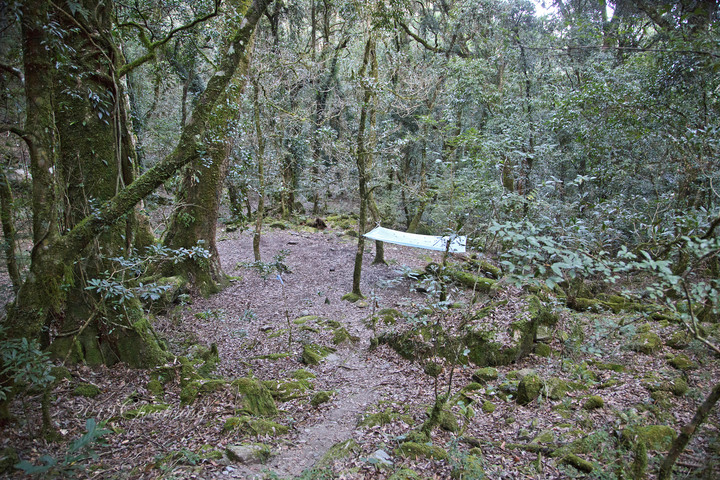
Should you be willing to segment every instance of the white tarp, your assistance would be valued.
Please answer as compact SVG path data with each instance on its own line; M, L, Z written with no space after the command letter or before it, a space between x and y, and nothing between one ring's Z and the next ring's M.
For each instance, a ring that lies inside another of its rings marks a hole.
M449 252L458 253L462 253L466 251L466 236L443 236L422 235L402 232L381 227L377 227L364 235L367 238L379 241L407 246L440 251L445 251L447 246L447 242L450 241L450 245Z

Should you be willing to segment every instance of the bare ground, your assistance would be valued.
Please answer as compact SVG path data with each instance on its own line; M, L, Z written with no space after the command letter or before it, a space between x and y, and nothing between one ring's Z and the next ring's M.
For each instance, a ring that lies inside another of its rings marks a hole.
M238 415L238 399L231 389L202 393L191 405L181 405L179 382L168 383L162 396L147 389L152 372L132 370L122 365L106 368L70 367L72 377L59 383L53 392L52 418L61 434L70 440L83 434L87 417L107 421L106 444L93 444L98 459L70 462L57 476L88 478L388 478L405 466L425 478L486 478L569 478L587 475L538 449L540 434L550 432L552 448L585 439L586 447L578 456L594 462L593 478L614 478L623 464L629 469L634 457L620 442L621 432L630 425L665 424L679 430L719 377L718 361L697 345L683 351L700 368L678 373L666 361L679 353L666 345L654 355L639 354L626 348L633 325L644 321L626 316L563 313L549 343L556 353L548 358L531 354L517 364L499 368L499 379L480 390L463 393L475 403L472 411L450 404L460 425L459 431L434 430L431 442L449 452L449 459L401 456L395 450L404 438L423 423L438 391L456 393L471 382L472 367L447 366L436 381L424 373L421 365L405 360L385 345L370 349L374 332L368 323L375 310L392 307L412 315L428 303L427 297L411 290L412 283L401 271L439 260L440 254L387 244L385 257L391 265L371 265L372 249L366 250L362 289L367 302L359 304L340 300L350 290L356 240L336 232L267 230L262 243L262 259L268 263L283 249L289 272L264 278L246 264L253 261L250 233L222 233L218 246L225 272L237 277L225 291L206 299L195 298L158 319L155 326L176 355L191 355L200 345L216 344L221 358L213 376L231 379L251 376L260 380L285 380L301 367L315 375L311 390L278 405L280 412L273 420L290 428L282 435L256 435L223 429L226 419ZM39 440L39 397L30 397L12 404L19 421L0 438L0 450L11 446L25 459L37 464L42 454L62 460L68 443ZM512 381L514 371L531 368L544 378L557 377L587 385L587 389L570 392L561 400L542 398L524 407L498 393ZM716 409L681 459L677 473L680 478L718 478L718 414ZM271 447L272 454L266 463L246 465L218 456L228 445L261 442ZM654 373L663 378L683 376L690 390L662 407L646 386ZM527 308L521 291L506 286L499 295L509 303L491 313L487 321L500 324L523 317ZM315 343L337 349L317 366L300 363L303 344ZM326 320L340 322L358 341L335 344ZM356 443L348 456L327 458L329 448L351 438ZM97 385L101 393L94 398L73 395L80 382ZM369 413L392 412L388 422L376 425L359 424ZM604 401L604 407L589 411L582 407L588 395L600 395ZM308 401L316 391L332 391L330 400L315 407ZM654 323L652 329L669 339L675 326ZM621 373L598 368L596 362L614 362L625 367ZM143 405L161 405L163 409L146 415L132 416ZM650 449L650 479L663 453ZM485 413L481 407L486 400L497 408ZM293 321L303 316L317 316L300 324ZM456 292L457 300L466 300L467 292ZM376 460L387 453L388 463Z

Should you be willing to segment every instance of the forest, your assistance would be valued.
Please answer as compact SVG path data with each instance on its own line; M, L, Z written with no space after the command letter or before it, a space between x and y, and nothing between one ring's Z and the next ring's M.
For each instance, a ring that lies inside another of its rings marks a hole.
M720 6L715 0L4 0L0 2L0 433L0 478L492 479L714 479L720 477L720 70ZM365 238L375 226L445 239L466 238L466 251L426 250Z

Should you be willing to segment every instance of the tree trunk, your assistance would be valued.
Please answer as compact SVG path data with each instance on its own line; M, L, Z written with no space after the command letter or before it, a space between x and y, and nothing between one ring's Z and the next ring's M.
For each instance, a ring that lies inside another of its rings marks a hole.
M102 163L101 169L112 168L115 184L101 199L95 199L84 217L73 219L73 224L63 223L64 233L59 235L55 189L55 176L61 169L56 167L54 154L56 146L53 134L59 126L67 128L66 134L72 136L83 129L82 123L73 125L77 131L55 123L54 101L51 83L55 75L52 53L45 48L53 43L46 39L44 25L49 24L49 3L38 0L27 0L23 6L23 55L25 66L27 106L26 129L30 134L27 140L31 157L31 172L33 176L33 227L34 245L29 272L8 312L10 336L38 338L47 321L64 313L68 307L64 287L72 278L72 267L91 249L99 251L106 234L139 202L185 165L199 158L197 139L203 138L210 113L219 100L237 68L254 29L270 0L254 0L242 24L230 37L230 47L219 61L219 70L210 80L182 131L179 142L172 153L132 183L117 174L119 166L110 166L119 159L115 151L107 159L91 152L91 161ZM134 367L158 362L163 356L149 324L145 319L129 316L112 333L123 337L113 339L119 353L131 349L129 361ZM92 49L81 54L76 67L106 87L104 91L118 96L117 79L114 75L116 65L99 72L93 70L101 60L93 57ZM120 135L127 129L126 114L118 101L112 101L111 106L120 108L117 112L106 111L102 114L112 126L113 135ZM118 61L115 48L105 52L106 47L115 47L105 25L90 26L102 40L103 52ZM99 316L92 313L81 326L84 332L102 332ZM66 190L81 197L94 188L102 189L102 185L79 185L68 182ZM98 142L108 142L115 148L120 148L123 142L115 138L98 137L97 132L87 132ZM83 141L81 145L69 147L79 154L95 147L100 151L104 146ZM78 167L73 167L68 154L63 170L80 179ZM101 97L91 112L97 116L104 103ZM69 212L79 217L85 210L76 209ZM128 152L120 150L119 161L123 161ZM73 20L81 24L85 22L84 17ZM67 12L57 16L64 17L67 22Z
M261 233L265 212L265 207L264 203L265 195L265 180L264 167L265 139L262 131L261 116L259 98L259 86L257 81L253 76L253 103L254 113L253 117L257 140L257 166L259 186L258 193L258 204L256 212L255 225L255 231L253 237L253 248L254 258L256 262L261 261L260 245L261 239Z
M4 241L4 252L6 256L6 262L8 274L15 292L19 289L21 282L21 278L16 256L17 245L16 242L16 232L13 220L14 202L12 191L4 167L0 165L0 219L2 226Z
M368 192L367 186L369 173L368 166L371 162L371 154L366 143L366 124L373 94L373 90L365 78L368 66L376 62L375 55L375 44L371 34L366 43L362 66L359 73L360 80L363 84L363 93L357 141L356 163L358 171L360 205L358 225L358 241L354 267L352 293L356 295L362 296L360 285L362 269L362 262L364 251L364 233L366 233Z

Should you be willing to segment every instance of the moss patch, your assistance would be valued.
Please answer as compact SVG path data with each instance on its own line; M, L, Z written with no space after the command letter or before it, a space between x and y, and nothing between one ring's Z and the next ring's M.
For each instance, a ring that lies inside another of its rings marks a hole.
M662 346L662 341L658 335L651 331L638 333L629 344L630 349L639 353L650 354L657 352Z
M669 360L668 363L675 368L682 371L687 371L697 369L698 365L693 361L685 354L679 354Z
M599 409L604 407L604 401L602 397L594 395L587 398L584 402L582 408L586 410L592 410Z
M321 391L312 396L310 401L311 405L316 408L322 404L329 402L335 392L329 391Z
M530 374L523 377L519 383L517 389L517 403L521 405L526 405L530 403L538 397L543 387L543 382L540 377L535 374Z
M346 301L352 303L356 302L361 299L365 297L362 297L364 296L353 293L347 293L341 297L341 300Z
M238 392L242 397L242 409L254 416L271 416L276 415L278 411L270 391L258 381L248 377L239 379L233 381L232 386L236 387Z
M335 351L335 349L314 344L307 344L303 346L303 352L301 358L301 362L307 365L318 365L326 356Z
M493 367L483 367L485 368L476 369L472 375L472 379L476 382L483 384L489 381L495 380L498 378L499 374L497 369Z
M622 438L629 443L639 442L643 442L648 449L661 451L665 452L669 450L677 435L674 429L666 425L649 425L647 426L635 426L626 428L622 433Z
M78 383L73 390L73 395L77 396L81 396L89 398L94 398L102 393L100 388L95 385L88 383Z
M418 443L409 441L402 444L394 451L396 455L406 458L417 458L422 457L430 459L443 460L449 460L449 455L445 450L437 446L426 443Z
M240 417L230 417L224 422L223 431L228 432L234 431L255 436L268 436L273 437L285 434L290 430L286 425L280 424L276 422L261 418L256 418L249 416L242 416Z

